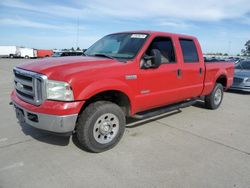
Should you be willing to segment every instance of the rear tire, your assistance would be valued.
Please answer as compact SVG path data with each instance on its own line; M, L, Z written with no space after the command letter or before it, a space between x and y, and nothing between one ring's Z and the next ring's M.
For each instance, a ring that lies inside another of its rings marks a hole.
M15 55L11 54L10 53L9 58L13 59L15 57L13 56Z
M80 114L77 122L76 129L76 135L79 142L82 147L89 151L97 153L105 151L110 149L114 147L120 140L123 135L125 128L125 117L124 113L119 106L113 103L106 101L99 101L91 104Z
M23 58L28 59L29 59L29 55L28 57L27 55Z
M209 95L205 97L205 104L206 108L211 109L217 109L220 105L223 99L223 88L222 84L218 83L217 82L213 90Z

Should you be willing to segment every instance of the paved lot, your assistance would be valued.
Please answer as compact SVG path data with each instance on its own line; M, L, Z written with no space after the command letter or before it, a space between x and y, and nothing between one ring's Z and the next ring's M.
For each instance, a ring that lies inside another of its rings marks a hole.
M204 109L201 104L184 109L180 112L173 113L157 119L141 123L137 121L133 127L127 128L124 136L120 143L112 150L99 154L93 154L80 150L72 139L59 137L47 134L26 126L21 127L17 122L12 107L8 105L10 92L12 88L12 67L24 61L20 60L0 59L0 90L1 94L0 103L0 115L1 119L0 130L0 188L9 188L22 187L26 188L43 187L103 187L188 187L192 188L217 187L250 187L250 94L232 93L225 93L223 104L218 110L214 111Z

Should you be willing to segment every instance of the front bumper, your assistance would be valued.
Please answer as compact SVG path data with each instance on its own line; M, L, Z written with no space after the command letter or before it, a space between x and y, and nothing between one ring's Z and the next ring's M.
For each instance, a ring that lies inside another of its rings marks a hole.
M79 113L84 102L85 101L68 102L50 101L46 101L39 106L35 106L19 99L14 91L11 95L11 100L14 106L16 113L17 118L18 118L20 123L24 122L29 125L36 128L56 133L67 133L72 132L75 128L76 121Z
M238 86L233 85L233 86L229 88L232 90L243 91L250 92L250 86L240 86L236 85Z
M13 102L14 108L16 112L16 116L20 123L25 123L33 127L44 130L56 133L68 133L73 131L74 130L78 114L66 115L62 116L37 113L32 112L20 106Z

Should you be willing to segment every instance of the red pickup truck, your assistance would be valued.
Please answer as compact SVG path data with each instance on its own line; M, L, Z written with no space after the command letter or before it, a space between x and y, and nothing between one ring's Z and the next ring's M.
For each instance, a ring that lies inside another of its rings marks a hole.
M233 83L234 66L231 62L216 62L204 63L202 52L198 40L194 37L184 35L149 31L135 31L111 34L102 38L85 51L85 56L53 58L32 61L14 68L14 75L15 89L10 96L14 105L19 122L23 122L34 127L56 133L75 133L81 145L86 149L93 152L100 152L110 149L116 145L123 135L126 123L126 117L145 118L164 113L191 105L198 99L204 99L206 108L215 109L219 107L223 98L223 91L229 88Z

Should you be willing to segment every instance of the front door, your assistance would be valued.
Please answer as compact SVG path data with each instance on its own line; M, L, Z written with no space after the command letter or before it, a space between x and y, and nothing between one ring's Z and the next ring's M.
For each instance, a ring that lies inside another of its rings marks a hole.
M139 89L138 94L136 98L137 103L140 108L139 111L142 111L156 107L169 104L180 100L179 91L181 80L180 75L178 75L178 70L180 69L179 64L176 57L173 43L171 38L167 37L156 37L149 46L145 53L146 56L149 56L152 49L158 49L161 53L161 58L162 64L158 68L140 69L138 75ZM141 61L145 61L142 57Z

